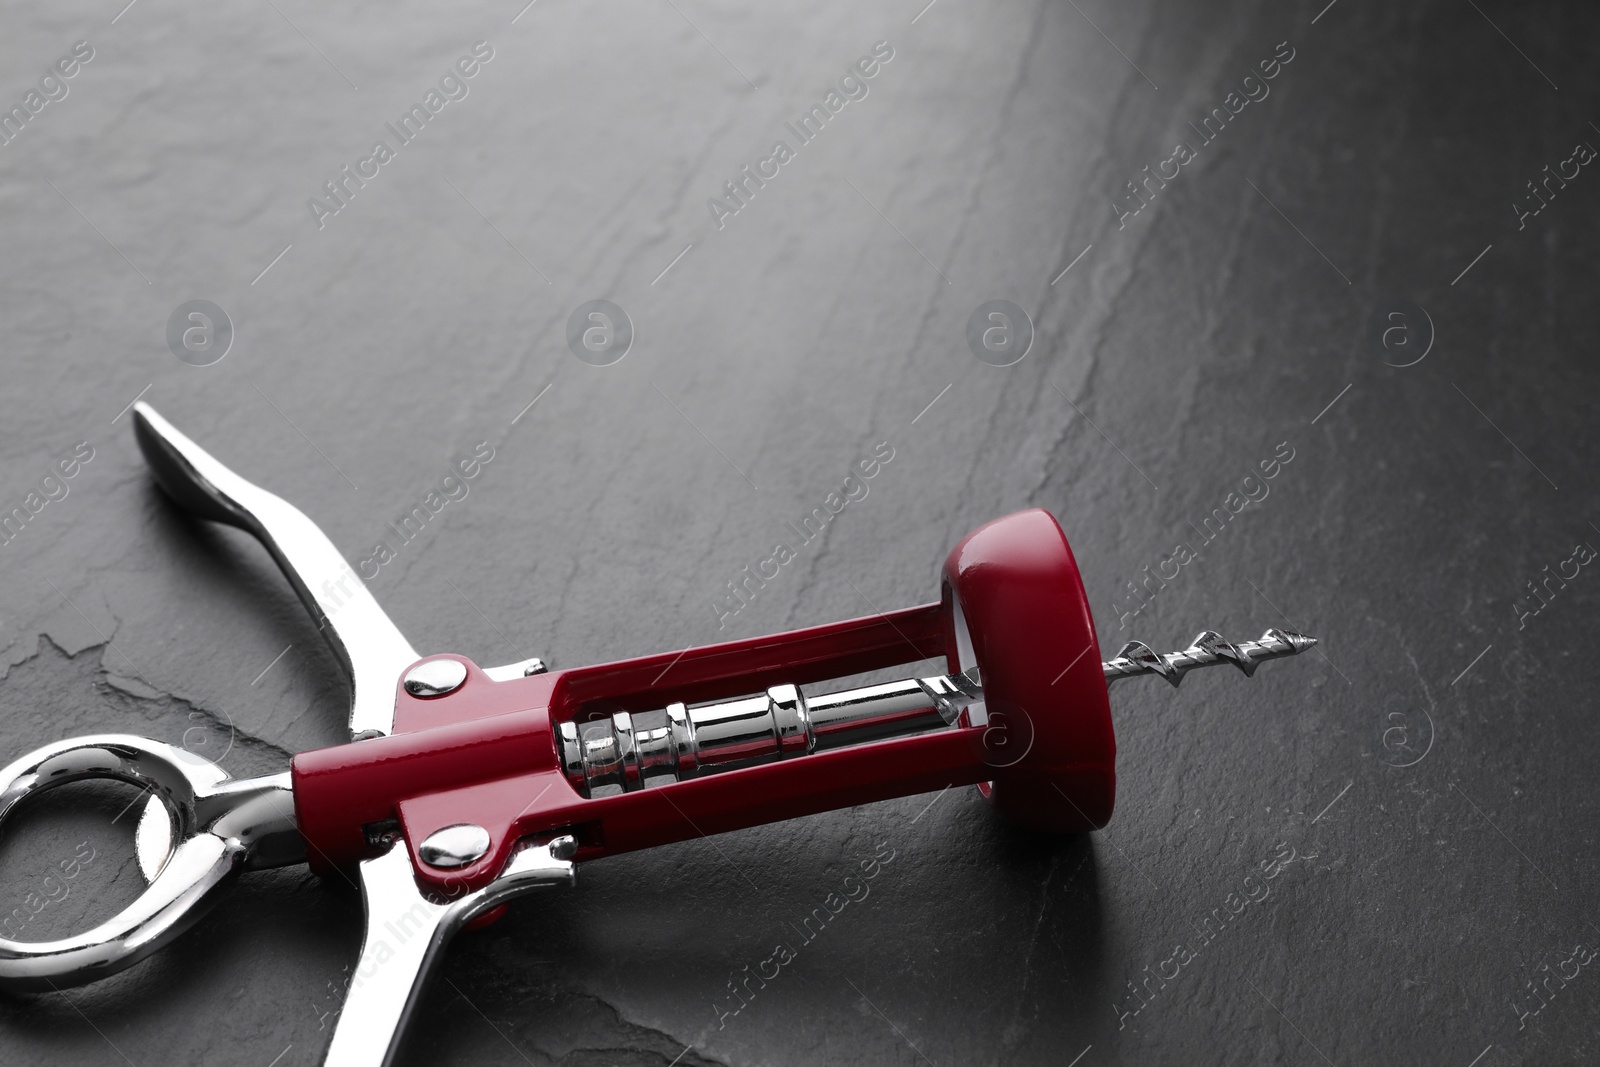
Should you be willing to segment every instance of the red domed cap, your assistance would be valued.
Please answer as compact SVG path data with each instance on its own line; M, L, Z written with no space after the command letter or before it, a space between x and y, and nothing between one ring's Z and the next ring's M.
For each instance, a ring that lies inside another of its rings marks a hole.
M986 725L979 735L985 761L996 767L993 781L978 787L1000 812L1024 826L1050 832L1074 832L1102 828L1112 815L1115 793L1115 742L1099 647L1080 574L1062 529L1050 512L1035 508L996 519L972 531L951 551L945 563L942 597L947 636L947 657L952 671L979 667L985 701L968 711L971 723Z

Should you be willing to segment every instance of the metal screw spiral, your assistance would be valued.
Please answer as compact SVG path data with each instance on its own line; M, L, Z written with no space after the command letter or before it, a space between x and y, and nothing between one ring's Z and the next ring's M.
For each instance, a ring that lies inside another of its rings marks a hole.
M1318 639L1290 631L1271 627L1257 640L1234 645L1215 631L1204 631L1195 637L1188 648L1159 655L1143 642L1133 641L1125 645L1114 658L1103 662L1102 667L1107 686L1119 678L1143 674L1157 674L1176 688L1189 670L1225 662L1232 664L1251 677L1261 662L1298 654L1314 646Z

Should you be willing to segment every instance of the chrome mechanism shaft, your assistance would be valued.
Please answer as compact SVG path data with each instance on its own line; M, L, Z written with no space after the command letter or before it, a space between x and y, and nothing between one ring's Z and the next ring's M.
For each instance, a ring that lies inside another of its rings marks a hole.
M1157 674L1177 688L1187 670L1227 662L1237 667L1247 676L1252 676L1261 662L1298 654L1314 646L1317 639L1294 632L1271 627L1256 641L1233 644L1214 631L1204 631L1194 638L1188 649L1158 655L1149 646L1137 641L1127 643L1113 659L1103 662L1102 667L1107 686L1118 678L1143 674Z
M618 712L605 719L560 723L559 732L564 768L574 787L588 797L652 787L709 773L800 756L857 743L900 736L953 725L966 707L983 697L976 667L966 673L902 680L806 698L793 684L776 686L759 695L692 707L676 702L659 711Z
M961 673L914 678L806 698L794 685L777 685L758 695L691 707L676 702L658 711L624 712L585 722L562 722L558 728L564 770L576 790L591 797L663 785L709 773L802 756L821 751L953 726L966 708L984 699L978 668ZM1201 632L1188 649L1159 655L1142 642L1132 642L1101 666L1106 683L1136 674L1159 674L1176 687L1187 670L1228 661L1251 676L1261 661L1297 654L1315 645L1315 638L1271 628L1259 640L1234 645L1212 631Z

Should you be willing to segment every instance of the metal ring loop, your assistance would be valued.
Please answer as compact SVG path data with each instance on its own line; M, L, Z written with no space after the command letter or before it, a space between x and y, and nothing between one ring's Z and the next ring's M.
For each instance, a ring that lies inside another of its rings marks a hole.
M253 855L264 841L281 842L285 831L295 831L288 773L236 782L218 765L183 749L134 735L97 735L49 744L0 770L0 825L24 798L71 782L94 778L118 780L148 789L162 802L171 820L175 845L145 891L123 911L85 933L50 941L25 943L0 938L0 987L39 990L86 983L129 967L171 941L201 917L216 889L247 867L263 865Z

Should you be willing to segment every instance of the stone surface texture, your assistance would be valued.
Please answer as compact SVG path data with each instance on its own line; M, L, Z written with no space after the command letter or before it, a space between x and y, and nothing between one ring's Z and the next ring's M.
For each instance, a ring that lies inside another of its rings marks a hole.
M1248 680L1227 669L1116 686L1120 805L1106 832L1055 842L1008 829L965 787L586 865L573 892L532 898L453 946L410 1035L406 1064L952 1064L1583 1063L1600 1056L1596 846L1594 671L1600 572L1573 560L1600 543L1593 354L1599 177L1574 146L1599 146L1594 10L1554 3L968 2L745 4L726 2L178 5L8 4L0 41L0 103L30 116L0 152L0 319L5 325L0 511L29 513L0 548L0 747L10 757L65 736L126 730L194 748L241 776L282 770L293 753L344 741L345 679L269 558L248 536L183 517L153 486L123 411L139 395L229 465L301 506L357 565L481 443L493 458L368 584L419 650L574 666L829 621L931 600L945 551L977 523L1029 506L1049 508L1072 538L1108 654L1131 637L1172 649L1208 627L1239 641L1291 624L1323 643ZM247 876L178 944L126 973L73 991L0 997L0 1064L320 1064L358 948L361 902L348 886L293 868ZM141 890L126 790L72 787L18 814L0 840L0 889L23 939L60 935L113 913ZM747 607L718 620L717 599L882 441L895 458ZM881 845L895 859L736 1014L729 991ZM635 332L625 359L597 367L568 351L568 315L595 298L625 308ZM194 298L222 307L235 333L224 359L195 367L169 350L168 316ZM1032 348L1009 368L974 358L968 316L1001 298L1032 318ZM808 144L787 129L881 41L893 54ZM481 41L493 53L407 144L388 131ZM783 139L794 155L735 212L707 207ZM395 153L333 212L308 205L384 139ZM33 115L27 95L80 40L93 52ZM1197 555L1140 602L1129 591L1184 544ZM46 479L81 444L93 452L69 481Z

